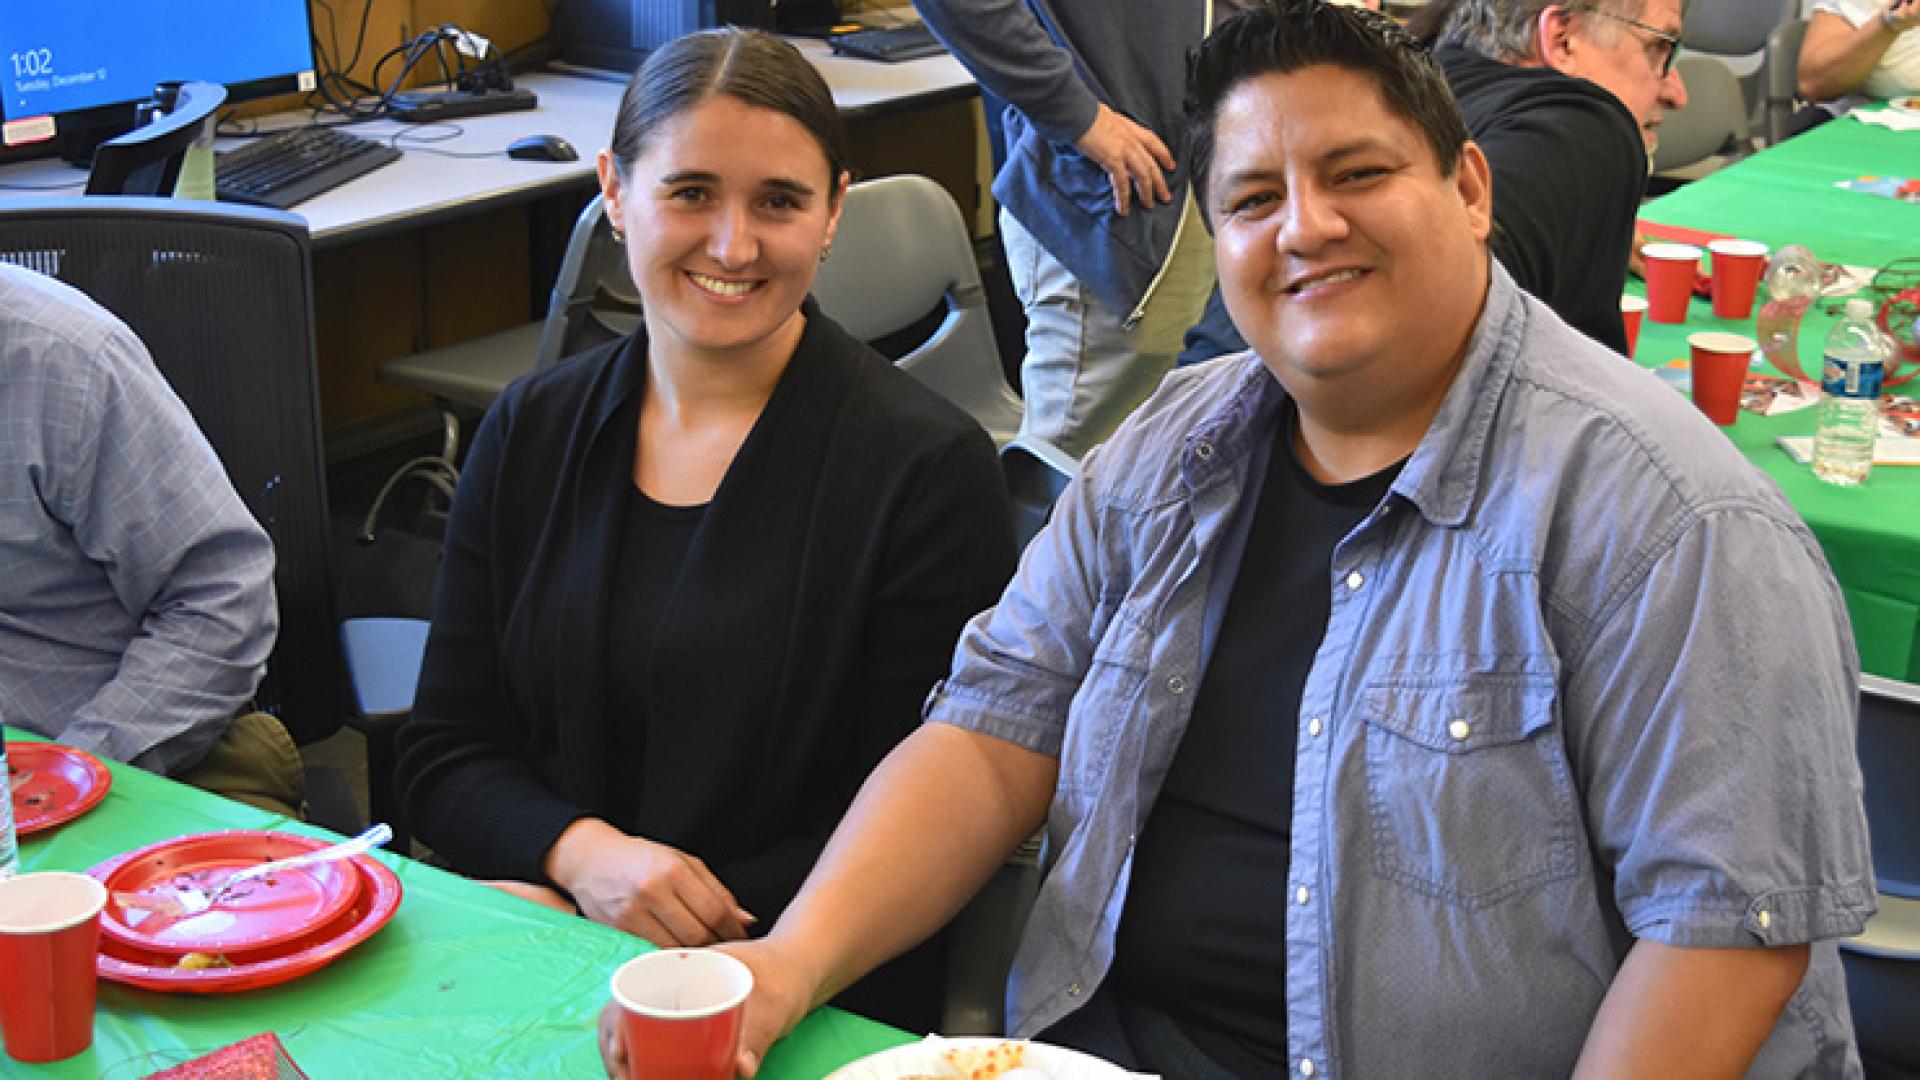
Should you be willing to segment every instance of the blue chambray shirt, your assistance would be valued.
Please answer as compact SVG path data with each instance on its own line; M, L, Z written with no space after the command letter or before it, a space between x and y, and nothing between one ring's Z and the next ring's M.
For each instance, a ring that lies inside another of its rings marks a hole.
M1860 1075L1834 938L1859 932L1875 905L1854 741L1857 660L1842 599L1814 539L1776 489L1684 400L1638 368L1571 330L1493 265L1491 289L1458 378L1387 498L1334 551L1329 624L1304 688L1297 729L1284 1003L1295 1075L1329 1077L1563 1077L1571 1073L1602 997L1636 937L1682 946L1740 947L1815 942L1809 971L1752 1069L1753 1077ZM1041 1032L1086 999L1110 967L1133 851L1188 719L1221 603L1207 601L1216 577L1238 566L1233 542L1256 448L1269 438L1282 389L1256 357L1248 354L1179 372L1085 464L998 606L971 623L925 715L1060 758L1060 776L1047 823L1047 872L1015 961L1007 1009L1013 1034Z
M0 716L6 723L157 772L174 774L201 761L261 680L277 629L271 541L236 494L220 462L142 345L124 325L75 289L14 266L0 264Z

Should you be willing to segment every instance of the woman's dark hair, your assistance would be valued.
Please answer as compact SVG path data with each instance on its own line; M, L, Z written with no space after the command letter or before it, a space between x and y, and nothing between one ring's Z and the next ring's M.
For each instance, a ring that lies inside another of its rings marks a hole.
M1205 205L1207 176L1214 150L1214 128L1221 102L1243 82L1271 73L1286 74L1317 65L1332 65L1372 77L1389 109L1419 128L1432 149L1442 174L1451 177L1469 133L1445 77L1428 52L1391 18L1369 10L1313 0L1270 0L1253 6L1222 23L1189 57L1185 112L1189 134L1189 161L1201 206Z
M810 133L824 154L835 193L838 179L851 170L849 139L828 87L818 72L790 43L761 30L728 27L687 34L654 51L630 79L620 104L611 143L615 169L624 180L627 164L644 154L649 136L660 124L714 94L725 94L752 106L768 109L792 118Z

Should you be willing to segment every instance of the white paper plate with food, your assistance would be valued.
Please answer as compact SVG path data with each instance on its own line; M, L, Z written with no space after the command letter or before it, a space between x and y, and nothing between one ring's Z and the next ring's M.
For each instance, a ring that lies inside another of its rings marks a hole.
M830 1074L827 1080L1130 1080L1152 1080L1142 1074L1131 1073L1110 1062L1081 1052L1038 1042L981 1037L945 1037L932 1034L921 1042L900 1046L859 1059Z

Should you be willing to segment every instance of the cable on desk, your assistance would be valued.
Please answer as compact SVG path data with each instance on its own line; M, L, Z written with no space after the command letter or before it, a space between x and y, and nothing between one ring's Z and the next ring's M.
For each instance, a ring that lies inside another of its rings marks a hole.
M457 139L466 133L461 125L448 121L419 123L392 134L386 140L389 146L411 152L427 153L450 158L467 159L500 158L506 156L506 147L485 151L457 151L437 149L430 144Z

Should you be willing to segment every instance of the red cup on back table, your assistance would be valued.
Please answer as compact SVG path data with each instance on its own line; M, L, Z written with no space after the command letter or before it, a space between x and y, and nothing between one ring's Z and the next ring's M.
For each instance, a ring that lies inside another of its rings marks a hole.
M1745 320L1751 316L1758 285L1765 267L1769 250L1767 245L1754 241L1733 239L1719 239L1709 243L1708 248L1712 255L1712 298L1714 315L1721 318Z
M726 953L709 949L663 949L635 957L618 969L611 979L611 996L620 1005L630 1080L733 1080L741 1043L745 1002L754 985L751 972L744 963Z
M1628 347L1627 353L1630 358L1636 351L1642 320L1649 306L1649 302L1643 297L1631 295L1623 295L1620 300L1620 308L1625 329Z
M103 884L83 874L42 871L0 881L0 1029L7 1055L18 1061L39 1063L61 1060L82 1052L91 1044L97 987L96 960L99 937L99 917L107 897Z
M1757 345L1754 340L1740 335L1714 331L1703 331L1689 335L1693 403L1713 422L1720 426L1732 426L1737 419L1744 380Z
M1647 317L1657 322L1680 323L1685 321L1702 250L1692 245L1657 242L1642 245L1643 269L1649 308Z

